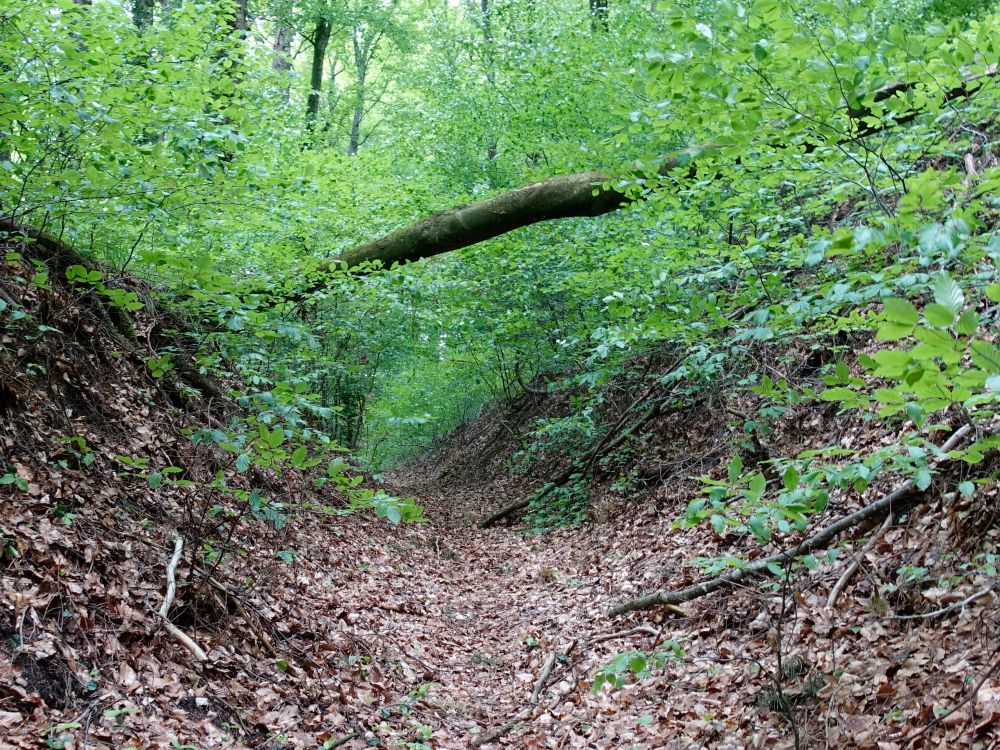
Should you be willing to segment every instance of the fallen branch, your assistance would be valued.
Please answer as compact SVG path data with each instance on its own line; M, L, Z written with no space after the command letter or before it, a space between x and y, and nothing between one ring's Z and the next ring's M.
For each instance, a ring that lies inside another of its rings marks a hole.
M673 391L652 403L630 426L622 430L627 415L646 398L650 395L656 384L655 382L633 405L628 408L620 419L584 457L575 461L555 478L551 479L541 491L513 503L481 521L478 528L487 528L510 515L529 506L533 502L541 500L553 491L567 483L575 474L585 475L590 469L595 461L617 449L629 436L633 435L654 417L661 413L663 407L673 396Z
M928 613L909 615L892 615L890 619L898 620L927 619L942 616L963 608L974 601L987 595L1000 584L1000 578L997 578L988 586L958 602Z
M523 709L512 720L488 733L474 739L470 743L470 747L477 748L490 743L498 739L529 718L531 709Z
M636 610L648 609L661 605L676 605L696 599L722 589L730 588L746 579L763 573L773 564L781 564L818 549L824 549L841 533L860 524L869 519L881 516L884 512L896 512L912 505L923 493L915 490L914 480L907 480L900 487L876 501L836 521L815 534L803 540L793 548L755 561L742 568L736 569L709 580L678 590L657 590L625 602L613 608L610 614L615 616ZM972 430L971 425L965 425L956 431L940 449L945 453L955 448Z
M167 582L167 590L162 604L158 612L162 627L176 640L201 662L207 661L208 657L204 650L192 639L169 621L168 615L176 594L176 569L182 556L184 543L182 537L178 536L175 539L175 545L173 555L168 564L166 572Z
M937 716L922 728L904 738L907 747L921 737L933 727L941 723L960 709L967 704L975 700L980 690L985 683L1000 666L1000 659L995 659L982 674L967 696L962 700L946 712Z
M869 539L858 554L854 556L851 563L837 581L831 590L826 603L827 608L833 609L837 599L844 588L860 568L861 561L874 545L894 523L895 514L890 512L882 525Z
M352 740L361 736L363 732L357 731L352 733L344 735L323 745L323 747L329 750L343 746Z
M545 685L550 679L554 665L558 657L557 652L553 651L546 660L536 683L528 706L520 710L510 721L487 733L474 739L470 743L470 747L475 748L495 741L522 723L532 719L532 713L535 709ZM575 638L563 654L563 658L567 659L577 647L578 642ZM556 703L562 698L557 698Z
M660 630L648 625L641 625L633 628L608 634L594 638L588 641L587 644L589 646L608 641L640 634L649 635L655 637L659 636L661 632Z
M224 584L210 575L206 579L208 583L227 598L233 602L237 611L258 640L263 646L270 656L275 658L279 658L279 654L271 641L257 624L243 603L240 597L233 592ZM223 605L225 608L225 601Z
M536 705L543 689L551 673L556 660L556 652L552 651L549 655L544 664L529 701L532 706Z

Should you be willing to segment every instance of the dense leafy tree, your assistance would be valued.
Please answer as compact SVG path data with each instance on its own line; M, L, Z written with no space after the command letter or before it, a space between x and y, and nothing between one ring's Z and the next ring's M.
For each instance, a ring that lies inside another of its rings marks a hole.
M65 0L46 8L24 1L4 13L0 44L2 157L9 178L0 189L0 211L10 219L52 229L115 266L143 271L170 288L211 328L205 343L265 385L300 379L321 394L333 433L360 452L367 444L376 460L405 453L390 435L411 446L457 422L490 397L512 397L540 373L554 384L568 371L598 387L634 355L665 340L701 347L691 322L761 305L761 330L805 320L791 270L818 255L809 221L839 202L856 201L882 236L921 232L921 219L940 206L951 183L924 170L928 154L948 152L939 137L942 123L988 111L994 96L996 48L983 7L893 3L615 4L487 0L477 3L367 2L157 3L81 5ZM328 260L407 262L491 238L474 251L391 274L351 278ZM982 194L960 216L974 236ZM612 213L599 220L547 221Z

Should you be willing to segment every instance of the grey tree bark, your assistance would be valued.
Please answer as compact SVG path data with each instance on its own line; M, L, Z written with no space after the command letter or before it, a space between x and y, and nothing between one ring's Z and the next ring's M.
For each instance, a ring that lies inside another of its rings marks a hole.
M152 24L154 15L154 0L133 0L132 15L134 24L140 31Z
M289 75L292 69L292 62L290 57L292 41L294 34L292 30L280 22L275 31L272 47L273 52L272 63L272 69L280 75L285 82L281 89L283 98L286 104L290 97L290 87L288 83Z

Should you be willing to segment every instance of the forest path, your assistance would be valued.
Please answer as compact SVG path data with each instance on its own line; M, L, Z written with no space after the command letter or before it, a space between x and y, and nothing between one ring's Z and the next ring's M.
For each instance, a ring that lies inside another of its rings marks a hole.
M397 544L390 543L390 561L401 573L387 585L384 575L369 594L383 615L376 629L389 640L411 646L400 648L400 662L409 658L424 668L433 685L416 716L433 731L427 741L434 747L468 747L473 739L526 714L546 661L554 654L556 661L545 682L549 689L558 684L561 693L576 689L579 674L566 681L566 652L611 626L603 613L610 599L602 594L599 576L567 548L509 530L485 531L441 528L432 522L420 528L402 529ZM556 697L542 690L541 705ZM509 747L506 740L497 747Z
M618 694L606 691L597 697L589 691L596 669L624 650L653 648L657 642L654 629L609 639L601 638L632 627L609 619L607 611L621 599L621 579L647 556L616 548L616 543L637 536L634 524L593 526L533 536L517 528L480 529L455 523L488 506L489 499L423 487L417 488L417 500L425 507L428 523L395 527L388 539L371 537L382 562L364 565L365 575L359 602L374 603L379 616L369 621L375 636L389 645L388 661L398 660L406 671L420 675L416 681L434 683L422 698L403 698L412 703L408 716L393 719L413 726L414 736L434 748L467 748L501 727L507 731L483 748L618 747L627 738L632 749L658 746L636 740L638 714L617 707ZM395 492L410 494L397 483ZM531 703L537 689L537 706Z

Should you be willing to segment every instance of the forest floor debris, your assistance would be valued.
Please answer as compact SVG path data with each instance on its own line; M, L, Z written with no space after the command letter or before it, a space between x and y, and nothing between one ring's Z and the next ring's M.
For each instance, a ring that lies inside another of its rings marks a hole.
M63 310L49 321L51 335L28 341L6 333L0 376L2 470L20 481L0 488L0 747L393 748L522 748L995 747L1000 729L1000 609L989 561L972 571L955 552L972 542L996 564L998 488L984 486L972 499L935 497L886 528L867 530L844 545L862 551L833 608L826 604L851 555L796 573L784 586L768 580L674 607L611 618L613 606L643 591L684 586L702 577L691 559L754 552L749 540L701 529L670 529L696 487L686 477L691 455L711 456L721 424L708 418L656 422L658 465L680 467L639 503L620 491L603 521L535 536L514 528L475 529L473 521L525 491L531 478L512 477L505 463L514 446L489 438L496 416L487 414L436 453L389 476L397 491L417 495L430 522L395 527L370 516L321 513L306 504L284 528L239 527L225 562L210 573L191 563L204 539L177 545L173 531L185 511L204 509L205 498L135 479L117 457L145 456L183 467L193 477L214 472L218 456L191 445L182 428L198 419L149 374L142 356L117 349L84 296L61 288L4 291L24 308ZM861 422L836 426L823 412L790 413L777 439L814 446L830 439L875 444L883 437ZM639 679L591 690L606 664L661 649L664 662ZM287 503L316 499L308 485L257 478ZM826 523L865 503L852 497L817 521ZM204 649L206 659L194 656L177 632ZM18 376L28 362L38 365L36 378ZM159 614L170 617L174 637L160 628ZM176 573L177 597L170 597L171 568Z

